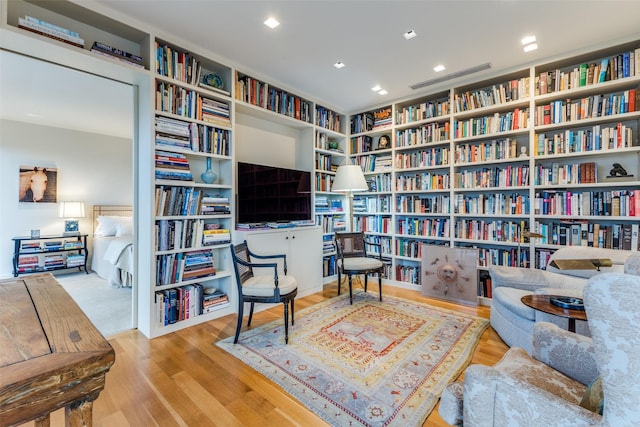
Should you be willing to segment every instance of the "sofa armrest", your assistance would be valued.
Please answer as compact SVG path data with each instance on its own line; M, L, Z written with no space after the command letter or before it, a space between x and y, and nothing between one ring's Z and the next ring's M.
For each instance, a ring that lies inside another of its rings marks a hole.
M544 390L538 388L525 381L520 380L491 367L480 365L470 365L465 372L463 394L464 427L504 426L509 425L597 425L602 420L601 416Z
M583 384L588 385L597 377L598 373L592 339L588 337L566 331L556 325L545 322L537 322L534 326L532 352L532 357L573 379Z
M490 266L489 271L491 276L493 288L503 286L516 288L530 291L534 291L539 288L548 288L546 287L565 289L575 289L582 290L586 283L586 279L568 276L561 274L553 273L542 270L517 267L497 266Z

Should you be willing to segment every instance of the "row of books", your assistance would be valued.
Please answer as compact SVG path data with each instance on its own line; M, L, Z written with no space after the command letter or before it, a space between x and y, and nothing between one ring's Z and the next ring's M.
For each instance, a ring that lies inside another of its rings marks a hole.
M427 101L414 105L398 108L396 114L396 124L404 124L436 117L440 117L449 114L450 110L450 105L448 99L444 98L445 99Z
M476 240L500 242L519 242L521 238L522 223L516 221L490 220L460 219L455 222L454 227L455 228L454 237L460 239Z
M356 216L354 219L354 225L355 229L360 230L367 232L382 233L392 233L392 225L391 218L387 217L379 216L371 216Z
M176 288L155 292L156 320L159 325L164 326L171 324L213 311L223 305L228 304L229 300L227 294L220 290L207 288L198 282L193 284L182 286Z
M446 141L450 139L450 124L448 121L444 123L435 122L423 125L418 128L413 128L396 131L396 147L409 147L426 144Z
M98 55L106 57L140 68L144 68L144 62L142 57L120 49L113 47L101 42L95 41L91 47L90 51Z
M557 222L549 223L536 222L535 227L535 231L544 237L537 239L536 243L566 246L581 246L605 248L629 250L640 250L640 243L639 234L640 224L628 222L615 224L604 224L582 221L569 221L565 222Z
M524 109L516 109L512 112L500 113L496 113L490 116L471 118L464 120L455 120L453 134L455 138L461 138L486 135L528 128L529 122L529 108Z
M347 223L345 219L344 215L323 215L316 217L316 225L322 226L323 233L333 233L336 231L345 231Z
M493 140L489 142L472 143L456 144L454 156L454 160L455 164L471 163L498 160L514 159L520 156L518 148L518 142L514 139L507 138L503 139Z
M382 155L378 156L374 155L367 155L365 156L361 156L356 158L356 162L360 165L364 172L391 172L393 165L393 161L391 155Z
M341 122L341 116L333 111L325 108L321 106L316 106L316 118L315 123L319 126L337 132L341 132L342 127Z
M86 257L82 254L69 254L65 257L64 255L57 255L45 256L42 264L45 269L51 269L63 267L71 268L72 267L80 267L84 266ZM32 271L42 270L40 259L37 255L22 255L18 257L17 267L18 265L18 272L22 273Z
M528 194L512 193L495 193L485 194L483 193L476 195L456 194L454 198L454 212L457 214L496 215L527 215L530 211L530 202Z
M571 122L593 118L623 114L636 111L636 105L640 104L640 100L637 99L639 94L636 89L631 89L619 93L599 94L575 100L556 100L546 105L540 105L536 107L535 121L535 125L538 126Z
M500 167L486 168L479 170L471 170L454 173L454 188L459 189L486 188L518 187L527 186L529 181L529 167L526 163L525 165L508 165Z
M542 164L536 165L535 170L535 185L554 185L577 184L598 183L597 166L596 162L587 162L564 164L554 162L550 165L546 166Z
M450 152L449 148L443 147L434 147L430 149L423 149L411 152L401 152L396 154L395 159L395 165L396 169L404 169L424 167L444 166L449 164Z
M597 62L583 63L570 70L566 71L558 69L550 71L543 72L536 76L535 81L535 94L538 95L577 88L591 85L608 81L640 75L640 48L634 50L622 53L615 56L604 58Z
M397 225L396 232L401 235L409 236L438 237L449 238L449 225L450 223L448 218L402 218L397 220Z
M84 48L85 40L81 38L79 33L70 30L31 16L26 16L23 18L18 16L18 27L44 36L53 39L78 47Z
M396 280L416 285L421 285L420 266L404 265L396 265L395 272L395 276ZM385 273L386 276L389 273Z
M592 191L575 192L567 191L539 191L535 193L534 213L543 215L592 216L618 216L629 217L640 216L640 189L634 190Z
M596 125L589 129L571 129L551 134L540 133L536 135L536 141L537 151L536 155L541 156L570 153L596 151L612 149L627 148L631 147L634 141L633 132L633 127L620 123L613 126L604 126Z
M217 125L231 127L229 103L220 101L204 96L195 90L181 87L171 83L161 81L156 83L156 110L188 118L210 122Z
M212 249L203 249L192 251L161 255L156 257L156 286L160 286L173 284L188 280L215 275L216 271L214 264L214 257Z
M456 112L470 111L475 109L488 107L503 104L507 102L529 98L529 86L530 80L528 76L523 78L511 80L507 82L487 88L470 91L455 93L453 100Z
M249 76L243 76L238 74L236 85L236 98L241 101L267 109L274 112L306 122L311 123L313 116L313 112L312 103L285 91L271 86L267 83L255 79Z
M402 195L396 197L396 212L401 213L432 213L449 214L449 195L440 194L434 196L412 195ZM390 197L380 197L377 204L369 207L377 207L377 210L366 209L371 212L381 211L379 212L390 212Z
M342 199L335 199L331 198L331 199L326 196L317 196L315 199L315 211L319 213L322 212L342 212L343 208Z
M53 251L70 250L85 248L83 242L78 240L47 240L42 242L34 241L25 241L21 242L20 249L20 253L43 252Z
M411 175L398 175L396 178L396 187L397 191L416 191L439 190L445 190L450 188L450 177L448 173L443 174L439 173L424 172L422 173L418 173ZM382 191L391 191L389 190L379 190Z

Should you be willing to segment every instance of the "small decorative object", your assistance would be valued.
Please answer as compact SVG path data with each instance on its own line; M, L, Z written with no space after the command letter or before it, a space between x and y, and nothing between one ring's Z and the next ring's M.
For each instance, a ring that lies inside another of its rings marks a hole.
M331 141L328 143L329 149L336 150L338 149L339 145L337 141Z
M378 144L378 149L385 149L390 148L391 142L390 136L388 135L382 135L379 137Z
M622 165L618 163L614 163L612 168L609 173L610 177L625 177L629 175Z
M526 158L528 156L527 153L527 147L525 146L521 146L520 151L520 158Z
M201 174L201 178L203 182L208 184L212 184L216 181L218 177L216 173L212 171L211 166L211 159L209 156L206 160L206 171Z
M31 238L38 239L36 238L40 238L40 230L38 229L32 229L31 232Z
M550 299L551 304L563 308L575 310L585 310L584 305L583 299L579 298L560 296L551 296Z
M224 89L224 83L222 79L217 73L211 72L205 74L202 79L202 83L208 86L218 89Z

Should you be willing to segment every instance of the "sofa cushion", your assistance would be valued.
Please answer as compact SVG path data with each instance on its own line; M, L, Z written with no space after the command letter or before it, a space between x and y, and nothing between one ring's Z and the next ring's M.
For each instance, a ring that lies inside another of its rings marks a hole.
M493 295L493 300L516 315L522 318L533 321L535 320L535 310L527 306L521 302L521 297L532 294L532 292L515 288L503 287L499 287L494 290Z
M601 378L599 375L587 388L580 403L580 406L597 413L601 415L603 414L604 402L604 398L602 386Z
M586 278L590 278L598 274L606 272L613 272L622 273L624 270L624 263L631 253L630 251L601 248L577 246L567 246L559 249L552 254L548 261L546 271L577 277ZM600 270L560 270L550 265L553 260L562 260L564 259L610 259L613 265L610 267L601 267Z

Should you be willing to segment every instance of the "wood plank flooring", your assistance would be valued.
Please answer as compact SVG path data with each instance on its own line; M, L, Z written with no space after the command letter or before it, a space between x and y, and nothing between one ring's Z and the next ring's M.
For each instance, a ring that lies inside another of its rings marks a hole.
M323 426L328 425L273 383L215 345L217 341L233 334L235 330L236 316L230 315L155 339L149 340L135 330L124 332L109 339L116 352L116 360L106 379L106 387L93 406L94 426L114 427L165 426ZM501 358L508 348L492 329L488 328L483 335L471 363L493 365ZM384 286L382 295L393 295L488 318L489 307L469 307L426 298L416 291ZM296 300L296 311L337 295L336 282L325 286L322 292ZM282 317L282 305L254 314L253 327ZM436 408L422 426L447 426L438 415ZM64 427L64 410L59 410L51 415L51 427ZM34 426L33 421L22 426Z

